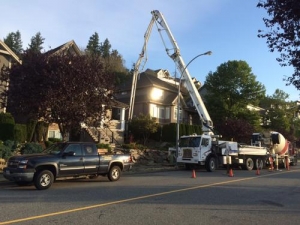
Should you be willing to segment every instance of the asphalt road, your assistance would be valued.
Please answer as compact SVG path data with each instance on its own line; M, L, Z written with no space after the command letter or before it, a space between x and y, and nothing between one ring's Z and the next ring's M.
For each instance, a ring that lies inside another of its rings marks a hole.
M183 170L149 173L125 174L118 182L110 182L105 176L94 180L84 179L57 181L49 190L39 191L32 186L21 187L9 182L0 182L0 199L1 209L0 224L122 224L126 225L141 224L145 225L178 224L232 225L263 224L299 224L300 218L300 165L289 170L275 171L262 170L258 176L255 171L233 170L234 176L229 178L225 170L220 170L210 173L203 170L196 171L196 178L192 178L192 172Z

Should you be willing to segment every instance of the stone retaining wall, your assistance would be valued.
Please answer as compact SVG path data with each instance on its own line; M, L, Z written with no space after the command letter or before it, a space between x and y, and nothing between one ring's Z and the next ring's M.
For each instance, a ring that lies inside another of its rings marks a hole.
M6 161L4 159L0 158L0 171L4 170L3 169L6 165Z

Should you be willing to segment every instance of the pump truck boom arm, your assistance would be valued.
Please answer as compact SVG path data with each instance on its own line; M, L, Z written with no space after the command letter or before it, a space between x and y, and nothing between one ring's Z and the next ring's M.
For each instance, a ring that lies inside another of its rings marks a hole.
M147 44L153 24L155 23L164 44L167 55L175 62L177 68L180 72L180 76L179 85L183 83L190 95L196 109L203 124L202 128L203 132L212 132L213 126L210 116L196 87L188 71L187 67L189 64L185 65L185 64L180 54L180 50L174 37L172 34L170 29L164 17L158 10L151 11L152 18L147 30L145 34L145 40L142 52L135 66L132 87L132 92L130 101L129 112L129 119L133 118L132 117L133 109L135 94L136 85L138 73L141 61L144 56ZM171 49L167 48L164 41L162 32L165 31L172 45ZM204 55L209 53L204 53Z
M144 66L147 60L147 46L148 42L153 26L155 19L152 17L144 36L144 44L140 55L136 63L135 64L133 74L133 78L131 92L129 108L128 118L129 122L132 118L133 116L134 103L135 99L136 88L137 80L140 69L143 59L144 59L143 66Z

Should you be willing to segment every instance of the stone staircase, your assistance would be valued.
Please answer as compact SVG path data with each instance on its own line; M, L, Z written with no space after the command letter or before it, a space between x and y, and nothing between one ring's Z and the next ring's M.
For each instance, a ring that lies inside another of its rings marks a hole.
M92 141L96 143L100 143L109 144L113 150L116 146L119 146L124 143L124 130L121 130L121 125L120 121L116 120L110 120L109 122L103 125L103 127L91 127L83 126L83 133L81 139L83 141Z

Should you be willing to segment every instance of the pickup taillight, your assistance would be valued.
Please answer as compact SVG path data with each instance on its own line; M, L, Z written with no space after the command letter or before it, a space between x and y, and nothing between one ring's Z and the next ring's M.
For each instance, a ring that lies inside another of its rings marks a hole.
M125 163L132 163L133 162L132 157L133 156L128 156L126 160L125 158L123 161Z

